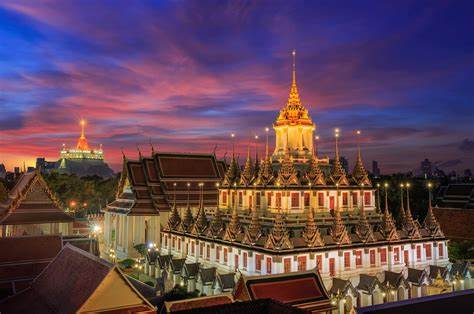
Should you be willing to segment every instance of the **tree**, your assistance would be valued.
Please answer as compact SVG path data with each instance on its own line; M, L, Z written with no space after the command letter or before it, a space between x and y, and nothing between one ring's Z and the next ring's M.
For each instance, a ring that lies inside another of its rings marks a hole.
M1 202L5 201L8 197L8 191L5 186L3 182L0 181L0 202Z

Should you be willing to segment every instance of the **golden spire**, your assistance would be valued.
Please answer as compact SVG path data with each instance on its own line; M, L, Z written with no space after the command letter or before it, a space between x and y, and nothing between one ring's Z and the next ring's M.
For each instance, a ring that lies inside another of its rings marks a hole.
M86 122L83 118L80 122L81 128L81 138L85 138L85 128Z
M90 150L87 140L85 136L85 128L86 122L83 118L81 121L80 119L81 131L81 135L78 141L76 148L79 150Z
M296 50L293 50L292 53L293 62L292 67L292 82L290 90L289 99L288 97L287 105L288 107L293 106L301 106L301 102L300 99L296 82Z

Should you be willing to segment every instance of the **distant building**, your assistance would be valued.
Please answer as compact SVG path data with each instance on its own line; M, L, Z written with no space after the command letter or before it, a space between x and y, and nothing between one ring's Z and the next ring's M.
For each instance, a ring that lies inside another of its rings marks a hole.
M46 161L44 157L38 157L36 160L36 169L37 169L43 174L48 174L57 169L58 165L57 161Z
M104 162L104 153L101 145L97 150L90 147L85 136L85 121L81 119L81 125L82 129L80 138L78 140L76 147L72 148L67 148L64 144L60 152L60 158L57 163L57 169L59 173L74 174L81 176L92 176L96 175L105 178L112 177L114 174L113 170Z
M472 179L472 173L471 169L465 169L464 171L464 175L465 179Z
M380 174L380 169L378 165L378 162L374 160L372 162L372 174L376 177L380 177L381 173Z
M426 178L432 177L433 173L433 167L432 162L425 158L421 163L420 168L423 175Z
M474 184L470 183L471 184L451 184L441 187L436 198L436 206L433 210L435 215L439 222L443 231L448 238L456 240L474 240L474 230L472 227L474 224Z
M7 172L4 164L0 164L0 178L4 179L6 178Z

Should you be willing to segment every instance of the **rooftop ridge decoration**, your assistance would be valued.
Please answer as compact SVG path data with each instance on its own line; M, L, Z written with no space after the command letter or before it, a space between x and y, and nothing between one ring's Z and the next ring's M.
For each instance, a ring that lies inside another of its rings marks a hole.
M419 228L419 223L415 222L412 216L411 210L410 209L409 192L410 184L408 183L406 184L407 194L407 206L403 223L403 229L407 234L409 238L416 239L421 238L421 236ZM402 205L403 203L403 198L402 200Z
M261 162L260 171L259 169L257 182L260 184L264 185L264 186L268 184L272 181L274 175L273 172L271 161L268 150L269 150L268 139L268 128L265 129L265 130L267 134L266 139L265 151L265 155Z
M349 182L347 178L346 173L340 161L339 150L338 146L339 130L337 127L335 130L335 156L331 173L331 177L334 183L334 184L345 185L349 185Z
M323 246L325 245L320 233L319 229L315 221L314 215L313 208L309 207L307 211L307 216L306 225L303 232L303 237L307 243L308 247L318 247Z
M227 226L227 227L225 231L224 240L226 240L232 242L236 241L238 237L242 232L242 227L240 223L238 214L237 210L237 206L235 203L232 213L230 221Z
M208 227L209 222L208 222L204 208L203 199L203 183L199 183L200 191L200 202L198 211L192 231L192 233L199 235L204 233L204 232Z
M258 211L255 205L254 205L251 211L251 219L250 223L246 229L244 235L244 239L243 237L242 243L245 244L255 245L262 235L262 227L260 223L260 220L258 212Z
M224 230L225 226L219 206L217 206L215 212L208 229L208 235L212 237L213 238L218 238L220 235Z
M270 249L278 250L285 249L292 249L293 245L290 240L288 231L286 227L283 215L281 213L281 209L280 207L275 217L274 225L268 237L264 247Z
M336 208L334 211L334 214L333 225L330 231L330 234L334 241L335 242L339 245L350 244L351 242L348 232L345 225L342 221L340 213L339 202L339 197L337 197ZM339 194L339 190L337 193Z
M364 166L361 155L360 141L358 138L357 149L357 156L356 161L352 175L357 183L360 185L360 184L369 185L371 184L368 174ZM357 129L356 133L359 139L361 132L362 131L358 130Z
M392 215L389 210L388 205L388 195L387 190L388 184L384 184L385 190L385 207L384 212L382 218L382 226L381 231L387 241L391 242L394 241L398 241L400 238L394 221Z
M311 185L325 185L326 183L325 177L323 171L320 169L318 160L314 152L313 151L313 155L309 164L308 171L307 169L306 176L307 179Z
M281 165L277 177L277 184L280 184L284 186L293 185L298 185L299 181L297 176L297 172L294 166L293 160L290 157L288 151L281 163Z
M190 183L187 183L187 201L186 210L183 218L179 227L180 231L185 232L189 232L191 229L194 223L194 219L192 213L190 203Z
M443 237L444 235L438 222L432 210L431 195L431 190L432 184L428 182L429 198L428 211L423 223L423 226L427 229L431 236L436 237Z
M252 159L251 161L250 152L250 144L249 144L247 152L247 158L245 163L243 173L242 171L240 183L246 186L250 185L253 178Z
M356 232L357 236L361 239L363 243L375 242L376 240L373 232L372 227L368 221L366 216L365 214L364 201L362 197L361 200L361 204L359 221L356 227ZM362 191L363 183L361 186L361 193Z
M170 230L175 229L178 227L181 222L181 218L177 209L176 202L176 183L173 183L174 188L173 195L174 199L173 202L172 211L168 221L168 227Z

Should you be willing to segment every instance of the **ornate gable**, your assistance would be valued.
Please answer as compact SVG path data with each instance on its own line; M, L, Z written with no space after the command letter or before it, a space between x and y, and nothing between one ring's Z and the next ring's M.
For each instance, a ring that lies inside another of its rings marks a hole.
M324 242L322 238L318 227L315 221L314 216L313 209L309 207L307 215L307 219L305 228L303 232L303 237L307 243L308 247L317 247L324 246Z
M251 221L249 225L245 231L244 236L242 243L246 244L255 245L255 243L259 240L262 235L262 230L258 213L257 209L254 207L252 210Z
M293 185L297 185L299 184L298 175L293 163L288 154L287 153L284 159L281 164L281 166L279 170L276 182L284 186Z
M350 244L351 242L348 232L341 218L340 213L338 209L337 208L334 212L334 218L333 225L330 231L330 234L333 239L333 241L337 243L339 245Z

